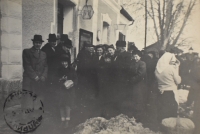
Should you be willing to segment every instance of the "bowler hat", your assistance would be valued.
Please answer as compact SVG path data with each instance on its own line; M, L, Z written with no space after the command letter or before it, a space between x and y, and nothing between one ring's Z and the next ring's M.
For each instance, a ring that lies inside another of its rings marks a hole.
M72 46L72 41L68 39L69 40L64 41L64 43L62 45L68 48L71 48Z
M30 40L34 41L45 42L42 40L42 36L40 35L34 35L34 38Z
M94 47L94 45L90 44L92 43L84 42L83 46L86 47Z
M50 42L56 42L57 39L55 34L49 34L49 38L47 40Z
M126 47L126 41L117 41L116 44L117 47Z
M60 40L63 41L69 40L69 39L67 34L62 34Z

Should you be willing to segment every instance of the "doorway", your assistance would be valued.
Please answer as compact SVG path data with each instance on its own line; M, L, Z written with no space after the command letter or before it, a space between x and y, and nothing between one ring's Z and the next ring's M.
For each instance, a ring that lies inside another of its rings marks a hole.
M63 5L60 3L58 3L58 7L57 16L57 34L59 37L62 33L63 35L63 23L64 19L63 10Z

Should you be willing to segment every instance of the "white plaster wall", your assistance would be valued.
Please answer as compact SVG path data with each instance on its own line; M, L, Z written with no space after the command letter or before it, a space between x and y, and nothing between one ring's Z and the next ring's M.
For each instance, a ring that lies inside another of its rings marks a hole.
M49 33L57 33L57 0L22 0L22 4L23 26L22 30L23 32L23 36L22 41L23 45L23 49L32 47L32 42L31 40L35 34L39 34L42 35L44 41L46 41L43 44L47 43L47 41Z
M0 43L2 48L1 49L1 54L2 68L1 70L2 78L7 79L21 79L22 77L22 0L14 0L16 1L10 0L1 0L0 2L1 8L0 6L1 12L1 34L0 38L1 43Z

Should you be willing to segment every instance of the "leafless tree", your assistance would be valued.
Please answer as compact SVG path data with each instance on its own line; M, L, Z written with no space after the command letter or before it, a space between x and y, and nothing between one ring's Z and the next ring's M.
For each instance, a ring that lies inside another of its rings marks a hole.
M182 41L185 42L185 39L180 38L181 35L188 21L192 11L197 1L198 0L147 0L148 2L147 8L148 18L152 20L153 22L153 28L155 32L157 40L157 41L160 45L162 50L164 50L170 45L176 46L181 44ZM145 0L123 0L123 4L124 8L132 12L133 14L139 11L144 10L145 5L144 4Z

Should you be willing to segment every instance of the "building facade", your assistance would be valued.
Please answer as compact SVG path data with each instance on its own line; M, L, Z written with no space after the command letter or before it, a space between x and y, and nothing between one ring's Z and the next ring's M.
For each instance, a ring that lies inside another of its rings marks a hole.
M87 41L95 45L102 44L114 44L118 40L126 40L126 33L129 25L133 20L127 12L121 7L120 0L0 0L0 11L1 16L0 21L0 28L1 33L0 38L0 78L9 79L21 79L23 70L22 63L22 49L29 48L33 45L31 40L35 34L40 34L45 42L43 44L47 43L49 33L55 33L58 37L62 34L67 34L72 41L73 45L72 54L72 62L75 58L82 47L84 41ZM87 19L83 18L88 16L87 12L82 11L86 5L92 7L92 10L88 10L91 14L93 9L93 14L91 19Z

